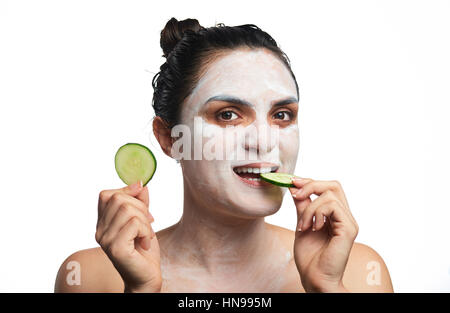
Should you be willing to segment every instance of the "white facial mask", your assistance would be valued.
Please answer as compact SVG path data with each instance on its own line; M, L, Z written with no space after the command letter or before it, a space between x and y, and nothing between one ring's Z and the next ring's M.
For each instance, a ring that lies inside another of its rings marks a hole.
M269 162L277 164L280 172L293 173L297 161L299 139L297 123L278 129L269 124L268 115L274 101L278 101L290 97L297 98L297 92L294 80L283 62L269 51L261 49L256 50L240 49L231 52L215 60L208 68L191 94L182 105L180 123L188 126L194 139L202 138L203 150L209 150L208 141L215 137L233 157L221 160L208 160L203 157L199 160L181 160L185 183L197 199L202 199L205 205L223 210L231 214L242 216L264 216L272 214L279 209L286 188L274 187L268 188L254 188L242 182L234 171L232 167L258 162ZM245 100L251 104L256 117L250 125L238 126L230 130L203 120L203 129L199 130L194 125L205 103L209 98L218 95L228 95ZM279 142L270 142L255 135L255 128L258 134L279 132ZM235 157L246 151L251 158L244 160ZM230 140L234 136L246 140ZM266 149L262 152L257 152L263 145ZM194 146L190 155L194 156ZM219 139L219 133L223 135Z

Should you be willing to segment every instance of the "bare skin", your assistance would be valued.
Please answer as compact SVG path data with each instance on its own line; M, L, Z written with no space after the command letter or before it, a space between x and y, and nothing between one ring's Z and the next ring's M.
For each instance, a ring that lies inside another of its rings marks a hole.
M197 160L181 159L184 184L183 216L178 223L155 234L150 225L153 221L148 188L137 184L118 189L103 190L99 195L97 227L95 237L100 247L77 252L67 258L58 272L55 287L55 292L331 292L392 292L393 288L388 271L381 257L372 248L354 242L358 232L358 226L350 211L342 186L337 181L320 181L309 178L293 181L295 187L289 189L297 215L296 232L265 223L264 217L275 213L280 208L285 190L272 185L249 186L232 170L238 163L227 160ZM264 140L238 141L227 146L233 151L256 152L258 161L250 167L260 170L272 163L279 167L280 172L294 173L298 150L298 127L297 123L298 101L294 82L285 65L269 51L242 49L224 55L211 64L192 94L182 106L181 120L193 130L195 118L200 117L209 124L213 137L232 124L241 134L250 134L250 125L258 125L258 130L280 128L281 142L264 150ZM171 130L159 116L153 122L154 134L165 154L171 157L174 140L171 136ZM81 277L80 284L68 284L66 279L69 273L66 266L71 260L80 263ZM246 99L247 104L230 100L235 98ZM192 132L197 136L206 138L208 134ZM312 194L318 197L312 201Z
M343 275L341 289L331 290L317 290L308 286L304 287L295 258L294 246L301 233L265 223L263 218L238 221L234 219L229 220L217 219L209 214L199 216L199 210L194 214L184 214L180 222L170 227L148 236L151 243L149 263L144 262L143 270L137 270L143 282L147 279L157 283L147 284L132 284L137 279L130 279L117 260L105 253L106 247L81 250L68 257L60 267L55 284L55 292L154 292L314 292L318 291L341 292L394 292L387 267L380 256L371 248L363 244L353 243ZM69 271L66 266L71 260L80 263L81 275L80 285L70 285L65 282ZM371 261L379 264L379 283L368 283L367 278L370 273L367 266ZM143 203L148 203L148 189L137 186L140 191L132 198ZM143 243L142 237L133 239L132 243L134 249L142 250L138 245ZM139 216L148 219L148 225L154 220L151 215ZM317 234L305 229L303 232L316 236ZM122 193L122 189L107 192ZM127 266L139 268L135 263ZM131 203L131 198L121 197ZM104 197L105 192L99 196Z
M68 257L62 265L58 273L55 286L55 292L75 293L80 292L113 292L120 293L124 292L124 282L121 276L103 250L99 247L79 251ZM356 242L353 246L343 278L344 284L349 292L394 292L388 271L382 259L374 250L367 246ZM269 288L261 290L251 281L240 278L244 276L238 274L225 280L220 276L221 281L220 285L212 285L204 292L231 291L238 292L244 290L248 292L288 292L301 293L305 292L300 279L294 260L291 253L289 260L286 265L280 264L278 268L279 272L268 274L264 268L257 269L255 273L266 279L269 286L271 281L281 279L281 287L276 290ZM216 281L213 271L203 270L203 273L197 272L198 276L196 280L187 280L179 266L175 265L162 267L164 271L174 273L169 280L163 280L161 292L195 291L199 285L204 286L201 282ZM292 251L294 232L268 223L264 223L266 231L272 237L278 238L280 250ZM66 276L69 272L66 268L68 261L78 261L81 265L81 285L69 286L66 282ZM366 267L367 263L377 260L381 265L381 285L368 285L366 279L369 273ZM175 225L156 233L162 250L170 246L169 242L177 227ZM241 274L247 274L244 266L239 270ZM247 264L247 267L255 268L252 264ZM162 253L162 264L165 257ZM282 256L280 251L277 257ZM200 265L191 265L195 268Z

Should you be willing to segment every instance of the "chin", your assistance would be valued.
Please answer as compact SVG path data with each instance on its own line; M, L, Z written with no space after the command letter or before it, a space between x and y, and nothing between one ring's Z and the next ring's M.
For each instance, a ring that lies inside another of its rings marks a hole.
M280 208L282 204L283 197L283 193L280 187L278 190L276 189L272 192L264 194L258 195L253 194L241 195L241 197L236 197L237 195L235 193L235 197L231 198L226 206L226 210L233 215L243 218L258 218L272 215L276 213Z

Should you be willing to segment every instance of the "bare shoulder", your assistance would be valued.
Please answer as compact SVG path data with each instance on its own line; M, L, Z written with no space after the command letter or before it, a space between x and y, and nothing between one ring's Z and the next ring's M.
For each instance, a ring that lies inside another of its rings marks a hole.
M285 267L284 284L280 291L281 292L299 293L304 293L305 291L302 285L298 271L295 263L294 256L294 251L293 251L295 235L294 231L278 226L266 223L266 225L271 233L275 235L278 239L275 244L276 248L279 252L280 257L282 261L280 264L287 261L287 266Z
M271 224L267 223L266 224L266 225L271 232L275 234L276 234L283 246L284 246L290 250L293 250L293 245L295 237L295 232L286 228Z
M344 275L343 281L345 286L352 292L393 292L393 287L390 275L387 267L381 256L372 248L364 244L355 242L352 248Z
M67 257L59 268L55 282L54 291L58 293L108 292L121 293L124 291L124 283L121 276L114 266L109 258L100 247L81 250L76 252ZM156 233L160 244L160 248L164 246L162 242L171 232L175 225L159 231Z
M343 282L347 289L351 292L393 292L393 287L390 275L387 267L381 256L372 248L364 244L355 242L350 253L347 265L344 273ZM282 244L286 249L293 248L295 237L295 232L291 230L271 224L267 224L270 230L277 234Z
M69 293L86 292L123 292L124 285L120 275L102 249L100 247L77 251L64 260L58 271L54 288L55 292Z

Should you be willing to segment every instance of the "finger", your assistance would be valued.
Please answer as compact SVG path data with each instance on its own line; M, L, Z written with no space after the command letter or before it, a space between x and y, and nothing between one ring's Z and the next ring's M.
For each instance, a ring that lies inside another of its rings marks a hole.
M301 188L296 194L296 199L303 199L312 195L313 194L320 196L323 193L328 190L336 192L340 187L336 181L324 181L312 180L312 181L304 183Z
M146 206L148 209L149 205L149 195L148 188L146 185L145 188L144 186L136 197L138 199L143 202Z
M332 192L333 196L345 204L343 207L344 211L356 225L356 221L351 213L344 193L342 187L338 181L324 181L314 180L307 178L303 178L299 179L295 177L292 181L296 186L301 187L297 192L293 194L293 197L298 200L301 200L311 196L312 194L321 195L327 192ZM322 219L320 219L319 224L322 225ZM298 228L302 228L301 226Z
M126 194L134 198L133 199L129 201L134 201L135 205L143 210L149 217L152 221L154 220L153 216L152 216L148 210L149 210L149 197L148 190L147 186L143 187L142 182L143 181L139 181L135 183L126 187L122 188L122 191ZM138 200L141 203L136 202L134 199ZM141 204L142 202L144 205L143 207Z
M309 196L314 193L318 195L324 192L328 189L336 194L337 198L344 204L344 208L349 214L352 219L356 224L356 222L350 211L347 199L345 194L340 183L336 180L330 181L315 181L311 179L307 178L293 178L293 183L299 188L297 193L293 194L293 198L302 199ZM315 190L309 191L309 185L312 181L317 184L322 185L323 189L319 187L315 192ZM308 183L308 187L304 190L300 187L304 187Z
M124 193L129 195L135 197L140 193L143 188L142 183L142 181L139 181L135 183L124 187L120 189Z
M139 181L131 185L129 185L119 189L115 189L105 190L101 191L100 194L99 198L101 202L106 204L113 195L118 192L122 192L131 196L135 196L139 194L141 191L143 187L142 186L142 182Z
M296 208L297 214L297 224L296 228L298 232L299 231L301 230L300 223L301 216L303 215L304 211L311 203L312 202L310 198L309 197L304 200L296 200L294 197L294 203ZM289 189L291 192L291 194L295 193L297 189L295 188L289 188Z
M130 244L134 244L134 240L139 237L141 245L143 249L148 250L151 246L152 231L150 225L142 223L138 218L134 217L128 221L126 225L121 229L117 236L115 240L119 246L125 246Z
M105 209L103 214L100 219L99 224L104 226L109 224L114 216L116 215L117 211L122 204L127 203L135 207L141 211L147 218L149 222L153 222L154 220L150 213L149 214L148 208L143 202L133 197L126 194L120 192L116 192L110 199Z
M327 217L323 211L322 212L321 207L319 207L315 212L313 215L313 218L312 231L320 231L326 223ZM325 193L320 196L322 198L320 202L318 200L318 203L325 203L325 204L332 200L337 199L334 195L333 193L329 192L330 193Z
M99 197L98 210L98 214L99 218L102 215L105 208L112 196L117 193L120 192L127 194L131 196L136 196L140 192L142 188L142 184L141 182L137 182L137 183L124 187L120 189L116 189L104 190L100 192Z
M98 204L98 217L97 221L99 222L106 206L108 202L111 197L117 190L115 189L113 190L103 190L99 193Z
M144 187L143 187L139 194L135 197L139 200L145 205L146 211L152 222L154 221L154 217L152 215L149 211L149 194L148 187L146 186Z
M108 227L105 225L109 224L112 219L116 214L119 209L121 202L117 201L110 201L107 206L107 207L103 209L103 213L101 213L102 215L98 218L97 222L96 233L95 237L97 242L101 243L103 237ZM108 222L105 221L108 220Z
M323 228L324 224L324 213L322 210L318 209L315 214L314 217L314 222L312 228L313 231L319 231Z
M297 213L297 228L296 226L297 231L302 231L302 216L303 216L306 209L312 202L311 197L310 199L309 197L305 200L300 201L301 205Z
M313 217L315 217L316 225L316 230L318 230L318 227L322 228L323 224L323 217L326 216L334 222L349 223L349 218L345 213L339 200L335 199L331 199L322 197L318 197L306 208L303 215L301 219L301 231L305 231L310 228L313 224Z
M303 187L305 184L313 181L313 179L309 178L305 178L296 177L292 178L292 183L293 183L295 188L299 189Z
M147 224L151 224L147 217L143 212L138 209L127 203L123 203L119 208L109 224L102 225L102 227L99 227L97 231L98 233L97 235L102 243L107 245L120 231L122 227L124 227L129 220L133 218L138 218L142 223Z
M151 223L149 226L150 230L150 239L153 240L153 239L156 235L155 230L154 232L152 225L151 227Z

